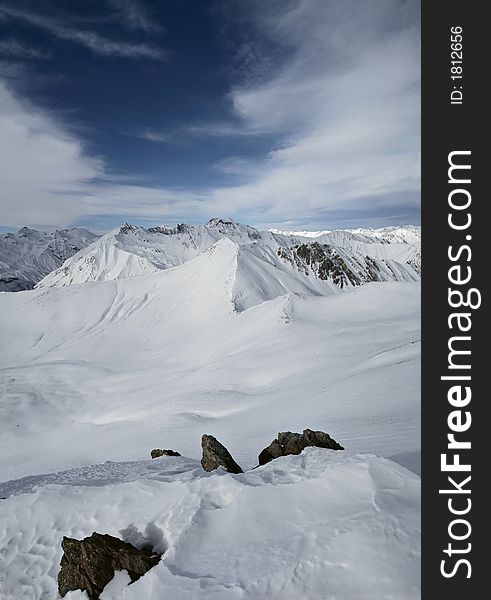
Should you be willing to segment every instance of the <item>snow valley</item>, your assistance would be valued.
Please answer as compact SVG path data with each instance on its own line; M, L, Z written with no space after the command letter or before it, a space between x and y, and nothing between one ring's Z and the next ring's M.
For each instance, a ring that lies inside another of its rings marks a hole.
M419 488L420 230L414 227L317 232L266 232L218 217L201 226L161 226L147 229L126 224L100 237L78 234L84 241L49 272L36 272L34 290L0 293L1 345L1 419L0 522L5 598L55 598L63 535L83 537L97 531L118 536L136 544L145 540L164 554L161 563L132 585L118 575L100 598L159 598L167 594L180 599L328 598L334 600L419 597ZM300 431L308 427L328 432L347 449L340 452L309 448L297 456L284 456L256 469L258 452L280 431ZM201 434L210 433L224 443L246 472L238 475L202 472L199 463ZM184 456L148 459L151 448L172 447ZM4 271L16 278L16 266L3 254ZM70 600L86 598L85 592L69 592Z

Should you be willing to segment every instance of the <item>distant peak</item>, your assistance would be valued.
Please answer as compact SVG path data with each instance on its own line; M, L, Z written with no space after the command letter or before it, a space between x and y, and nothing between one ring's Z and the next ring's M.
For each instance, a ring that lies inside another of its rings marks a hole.
M216 217L211 219L210 219L207 224L208 227L220 228L221 227L230 228L234 228L234 229L239 227L238 223L232 219L228 218L224 219Z
M119 233L124 234L131 232L129 231L133 231L137 230L137 227L126 222L125 222L120 226L119 231Z

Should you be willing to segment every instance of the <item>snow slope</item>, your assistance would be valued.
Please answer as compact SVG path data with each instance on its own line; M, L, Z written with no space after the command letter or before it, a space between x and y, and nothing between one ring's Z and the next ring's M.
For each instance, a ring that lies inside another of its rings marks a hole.
M49 232L41 232L25 227L14 233L0 234L0 291L16 291L34 288L35 284L52 271L62 265L64 261L91 243L99 237L83 228L74 228Z
M178 267L140 277L0 295L0 324L3 342L0 349L1 397L0 480L109 460L143 459L153 447L170 447L197 458L201 433L210 433L221 439L244 466L254 466L258 452L281 430L324 429L347 448L386 456L401 455L401 462L418 470L419 446L419 283L375 283L340 293L327 282L316 280L325 290L303 288L284 293L285 274L273 266L269 272L251 251L225 239L204 253Z
M280 235L292 236L297 237L302 237L315 238L327 234L331 232L331 230L308 231L302 230L282 230L274 228L271 228L267 231Z
M360 228L347 230L356 235L359 235L380 240L386 243L406 243L408 244L421 243L421 226L407 225L405 226L392 226L381 228Z
M81 539L96 530L118 536L138 546L147 543L164 555L160 563L130 587L126 573L119 572L101 595L101 600L160 600L167 597L182 600L318 600L416 600L420 597L419 570L419 478L391 461L375 457L308 448L299 456L284 457L242 475L231 475L224 472L204 473L197 462L183 458L167 458L134 463L107 463L80 470L3 484L0 494L11 497L0 501L0 570L3 574L2 600L53 600L58 597L56 582L61 556L60 542L64 534ZM67 593L66 600L84 600L87 594L78 591Z
M201 228L144 229L125 226L96 242L63 265L69 269L52 285L13 294L0 294L0 482L0 600L56 600L62 535L81 538L97 531L121 537L138 546L148 542L165 556L160 564L130 587L126 573L117 573L100 600L159 600L165 596L182 600L360 600L417 600L419 596L419 521L420 487L419 473L420 435L419 379L420 287L415 270L407 263L394 261L384 250L412 244L384 243L338 232L322 250L346 272L363 274L365 246L376 249L380 271L400 269L394 280L344 288L314 274L327 268L301 247L304 241L263 232L218 219ZM299 431L307 427L327 431L348 450L339 452L310 448L298 456L281 458L254 470L259 452L282 430ZM234 476L220 471L208 474L199 467L201 434L209 432L225 444L247 473ZM177 449L185 457L148 460L151 448ZM87 600L85 592L68 593L66 600Z

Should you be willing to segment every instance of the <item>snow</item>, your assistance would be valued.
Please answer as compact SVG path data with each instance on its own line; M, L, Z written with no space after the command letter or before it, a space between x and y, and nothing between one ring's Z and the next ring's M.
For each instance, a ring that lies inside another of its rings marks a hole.
M41 232L24 227L15 233L0 234L0 291L17 291L25 289L31 289L39 280L58 267L67 259L94 241L98 236L82 228L74 228L49 232Z
M330 232L328 240L354 269L369 250L388 281L342 289L279 259L276 248L305 242L240 225L230 220L214 219L204 226L148 229L125 225L80 251L34 290L0 294L0 456L0 588L0 600L55 600L63 534L81 539L95 531L112 534L138 545L148 541L165 556L160 564L130 587L125 573L116 574L101 600L148 600L170 597L181 600L238 599L414 600L419 599L420 411L419 388L420 348L420 287L416 265L418 242L386 241L348 232ZM348 450L337 452L311 448L294 457L283 457L255 470L258 454L281 431L300 431L307 427L327 432ZM215 435L245 470L245 474L205 473L199 466L201 434ZM184 457L148 460L151 449L177 449ZM86 600L86 593L70 592L67 600Z
M343 233L350 233L359 238L366 238L372 241L383 241L386 243L407 243L412 244L421 242L421 227L414 225L408 225L404 226L391 226L380 228L368 228L370 227L341 230L298 231L288 230L281 230L272 228L268 230L273 233L286 236L290 236L316 238L330 234Z
M178 267L141 277L0 295L2 392L0 452L4 458L0 471L0 480L109 460L132 460L145 457L153 447L170 447L190 456L198 456L201 433L215 434L245 466L254 466L257 454L280 431L308 427L326 430L345 447L389 456L404 453L417 457L419 450L419 283L374 283L344 292L331 290L320 297L315 290L284 293L280 282L288 282L279 269L271 268L279 279L268 282L243 266L237 244L224 239L209 250ZM255 256L244 253L244 260L254 264ZM236 310L239 302L248 310ZM268 301L250 306L265 297Z
M303 230L299 230L295 231L291 230L282 230L274 228L270 228L268 231L276 234L289 236L314 238L330 233L330 230L309 231Z
M102 600L156 600L166 597L182 600L282 599L377 600L407 600L419 598L419 478L391 461L376 457L308 448L299 456L284 457L242 475L231 475L224 472L204 473L197 462L184 458L165 458L135 463L94 465L90 471L58 474L58 478L42 477L12 487L4 483L2 495L15 494L0 502L0 535L3 600L53 599L57 597L56 579L62 552L60 544L63 535L80 538L100 530L140 546L149 542L155 551L165 553L160 563L130 587L125 573L118 573L101 596ZM82 600L87 594L78 591L67 594L68 600Z
M348 230L352 233L385 241L387 243L421 243L421 226L407 225L405 226L391 226L377 229L375 228L360 228Z

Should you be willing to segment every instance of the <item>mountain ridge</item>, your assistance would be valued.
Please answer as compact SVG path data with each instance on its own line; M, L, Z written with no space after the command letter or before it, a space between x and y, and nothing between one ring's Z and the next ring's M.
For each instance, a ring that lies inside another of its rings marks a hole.
M375 237L357 235L343 231L332 232L313 239L279 234L269 231L260 231L248 225L241 224L229 219L214 218L204 225L192 226L184 224L146 228L125 223L106 234L70 258L60 267L41 280L36 287L42 288L139 276L178 266L202 253L224 238L229 239L269 265L284 271L296 271L296 277L302 279L311 275L315 278L320 276L310 262L292 258L293 248L308 244L320 244L326 256L334 253L342 256L342 262L349 267L349 273L344 273L344 277L332 278L329 271L323 271L331 282L344 281L343 285L358 285L371 281L401 281L414 280L419 277L420 259L420 244L396 241L384 242ZM303 280L301 287L312 285Z

